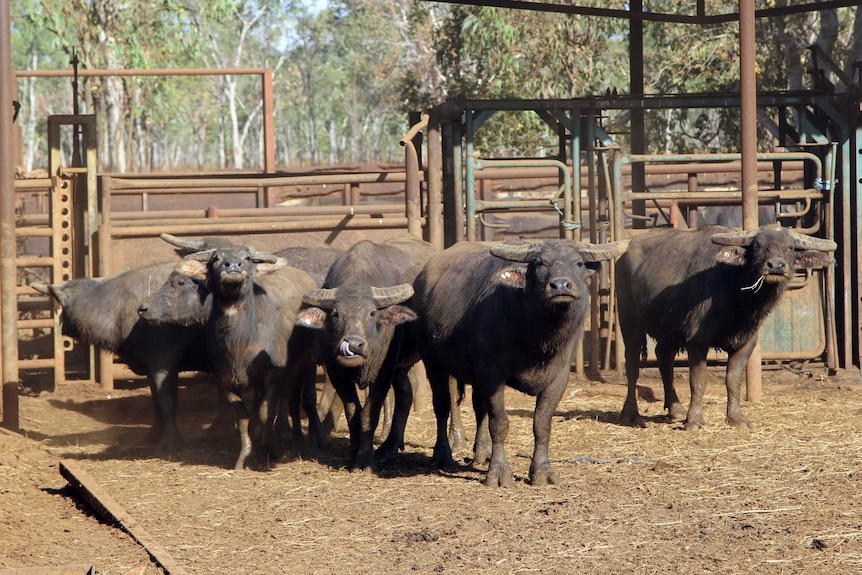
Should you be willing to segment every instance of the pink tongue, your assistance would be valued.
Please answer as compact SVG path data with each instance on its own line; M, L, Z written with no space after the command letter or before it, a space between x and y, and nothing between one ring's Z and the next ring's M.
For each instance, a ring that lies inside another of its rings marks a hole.
M343 341L340 345L339 350L342 356L351 357L355 356L355 354L349 349L349 345L347 341Z

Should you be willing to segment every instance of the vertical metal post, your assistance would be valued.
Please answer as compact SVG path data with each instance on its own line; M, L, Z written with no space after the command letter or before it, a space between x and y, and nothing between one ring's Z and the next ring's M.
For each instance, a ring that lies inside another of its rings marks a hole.
M632 96L644 96L644 61L643 38L643 20L639 18L630 18L629 27L630 92ZM645 119L645 113L643 107L634 107L631 111L631 154L646 154ZM631 163L631 182L632 190L636 192L646 192L645 164L641 162ZM646 202L642 200L632 201L632 212L638 215L646 215ZM630 11L634 13L643 13L643 0L632 0L630 4ZM639 228L644 226L643 220L635 219L632 225Z
M465 149L465 207L466 241L475 241L477 225L476 219L475 200L475 186L474 165L475 159L473 156L474 151L473 142L475 135L475 114L470 108L465 111L466 136Z
M99 259L99 267L98 274L102 277L106 277L112 273L111 235L111 203L112 181L110 176L102 176L99 192L100 202L100 223L98 235ZM98 371L99 379L104 391L110 391L114 389L113 368L113 354L102 349L99 353L99 366Z
M263 125L265 173L270 174L275 172L275 156L274 117L273 112L274 108L273 97L273 76L271 68L267 68L262 72Z
M10 1L4 0L0 3L0 301L0 316L2 320L2 333L0 339L2 346L2 396L3 426L14 431L19 429L17 299L16 289L17 283L15 213L13 138L13 107L15 79L13 74L11 58L11 28Z
M427 239L436 249L443 249L444 244L442 215L441 210L443 191L442 146L440 123L440 117L441 113L439 108L433 108L430 112L428 131L427 190Z
M758 228L757 171L756 95L755 52L755 23L754 0L740 0L739 11L741 130L742 134L741 143L743 228L747 230ZM752 402L760 401L762 396L762 378L761 353L758 333L758 341L747 364L746 373L746 391L747 399Z

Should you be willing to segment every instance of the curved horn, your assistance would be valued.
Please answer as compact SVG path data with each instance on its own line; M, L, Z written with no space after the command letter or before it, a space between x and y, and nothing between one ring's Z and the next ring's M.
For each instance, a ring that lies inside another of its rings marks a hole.
M188 259L193 260L204 262L208 262L217 248L213 248L207 250L196 252L186 255L184 259Z
M379 310L387 307L405 302L414 294L414 288L409 284L401 284L397 286L377 288L379 287L371 287L372 296L375 304Z
M627 250L630 240L627 239L601 244L580 243L578 249L585 262L596 262L610 260L623 254Z
M523 244L498 244L490 247L490 253L495 256L509 261L527 263L531 261L540 250L540 246L535 243L525 243Z
M752 230L747 230L731 232L717 233L712 236L712 242L720 245L739 246L749 246L755 235L758 233L759 229L754 229Z
M827 252L836 250L838 246L836 242L827 239L817 238L799 233L792 230L788 230L791 236L795 241L795 248L801 250L810 249Z
M318 307L324 309L330 309L333 307L336 300L337 292L337 288L323 288L310 291L304 294L302 298L302 303L309 306Z
M206 248L206 242L202 239L195 240L189 239L182 239L170 234L163 233L160 234L160 238L173 246L197 252Z
M52 295L48 284L40 282L33 282L28 285L38 292L47 295Z
M252 248L247 248L251 256L256 263L274 263L278 262L278 256L267 252L262 251Z

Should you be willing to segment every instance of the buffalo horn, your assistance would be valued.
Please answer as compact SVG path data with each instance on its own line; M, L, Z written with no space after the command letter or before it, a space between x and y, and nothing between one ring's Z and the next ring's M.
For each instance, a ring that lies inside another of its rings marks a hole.
M322 288L310 291L304 294L302 298L303 304L324 309L331 309L335 304L338 288Z
M188 239L184 240L167 233L161 233L160 238L173 246L189 250L196 252L202 250L206 246L206 242L202 239L194 240Z
M522 244L499 244L495 245L490 248L490 253L495 256L508 261L527 263L531 261L539 251L541 249L539 245L534 243L524 243Z
M278 262L278 256L267 252L262 251L252 248L247 248L251 256L256 263L274 263Z
M201 251L186 255L184 259L189 259L203 262L207 262L211 259L212 255L216 250L216 248L212 248L212 249Z
M747 230L721 233L714 234L711 239L715 243L720 245L737 246L749 246L760 229L755 229L751 230Z
M623 254L627 249L630 240L626 239L602 244L588 244L590 243L579 244L578 250L585 262L598 262L612 259Z
M379 287L371 287L373 301L379 310L387 307L405 302L414 294L414 288L409 284L401 284L397 286L377 288Z
M35 290L43 294L48 295L51 293L48 285L44 283L40 282L33 282L28 285Z
M800 250L811 249L825 252L834 251L837 249L837 244L833 241L825 239L813 237L789 230L791 236L795 241L795 247Z

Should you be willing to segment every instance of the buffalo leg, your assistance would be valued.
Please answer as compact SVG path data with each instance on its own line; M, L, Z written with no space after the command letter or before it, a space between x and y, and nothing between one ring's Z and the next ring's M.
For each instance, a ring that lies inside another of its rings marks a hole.
M317 448L325 448L328 444L327 435L319 416L317 409L316 392L316 365L312 362L306 368L305 373L300 375L301 385L298 386L301 392L301 402L308 421L308 425L309 437L312 445Z
M385 438L389 436L392 426L394 414L394 390L390 389L390 390L385 397L382 408L383 418L380 433L380 437Z
M530 470L531 485L559 484L559 475L552 469L549 457L549 442L553 415L560 402L568 381L568 370L565 370L559 380L538 394L533 420L534 444L534 450Z
M269 463L280 461L284 455L284 449L274 431L274 423L280 395L281 380L266 383L257 411L258 417L257 423L260 427L260 445L262 454L266 459L261 459L260 464L267 462L267 468Z
M449 377L449 389L451 405L450 412L449 441L452 449L456 451L464 449L466 442L464 435L464 429L461 415L459 385L455 378Z
M643 345L645 336L642 332L636 337L625 337L627 330L623 330L625 346L625 369L627 381L627 393L623 408L620 417L620 423L634 427L645 427L645 423L638 410L637 399L637 382L639 375L641 357L641 352ZM620 327L624 327L622 323Z
M349 469L354 468L359 448L359 440L361 432L361 425L360 416L362 408L355 385L347 378L336 370L329 368L329 376L334 387L343 405L348 425L350 443L349 460Z
M413 401L413 387L410 380L408 368L400 368L396 370L393 382L394 408L389 432L385 440L377 450L378 458L386 458L396 455L398 451L404 451L404 434L408 417Z
M476 424L476 430L473 449L474 454L473 465L483 465L491 459L492 444L488 426L488 410L486 405L482 398L474 391L472 401Z
M325 380L321 397L318 407L318 417L322 422L324 429L327 434L331 433L337 426L337 420L343 412L343 406L337 393L327 373Z
M685 409L682 405L675 389L674 380L674 364L677 350L676 346L671 346L665 345L659 342L656 347L656 352L659 370L661 375L664 393L664 405L668 412L668 416L673 420L681 420L685 417L686 413Z
M374 471L374 454L373 443L374 433L379 420L381 410L390 386L378 381L369 386L367 399L360 412L360 423L357 454L352 468L364 471Z
M249 433L249 414L241 397L233 391L226 391L226 397L235 410L237 421L237 425L240 435L240 442L241 446L239 455L234 466L234 470L241 470L247 467L249 463L249 459L252 455L252 442Z
M449 375L445 370L441 370L426 362L426 370L432 393L432 401L436 422L436 439L432 457L432 467L446 469L454 466L451 447L449 442L447 430L451 404L449 388Z
M727 369L725 377L725 381L727 392L727 400L726 423L742 429L755 430L755 425L742 416L740 405L740 395L742 376L748 361L757 342L757 334L739 350L729 354Z
M486 384L494 388L486 397L483 393L482 400L486 402L488 409L488 417L489 429L492 445L492 452L489 467L485 481L485 485L491 487L511 487L514 482L505 451L505 442L508 434L509 424L509 419L505 409L504 396L504 385ZM474 394L483 386L477 383L473 385Z
M703 427L705 423L703 411L703 399L706 387L707 365L707 352L706 348L699 348L687 347L691 396L685 424L685 429L690 431Z

